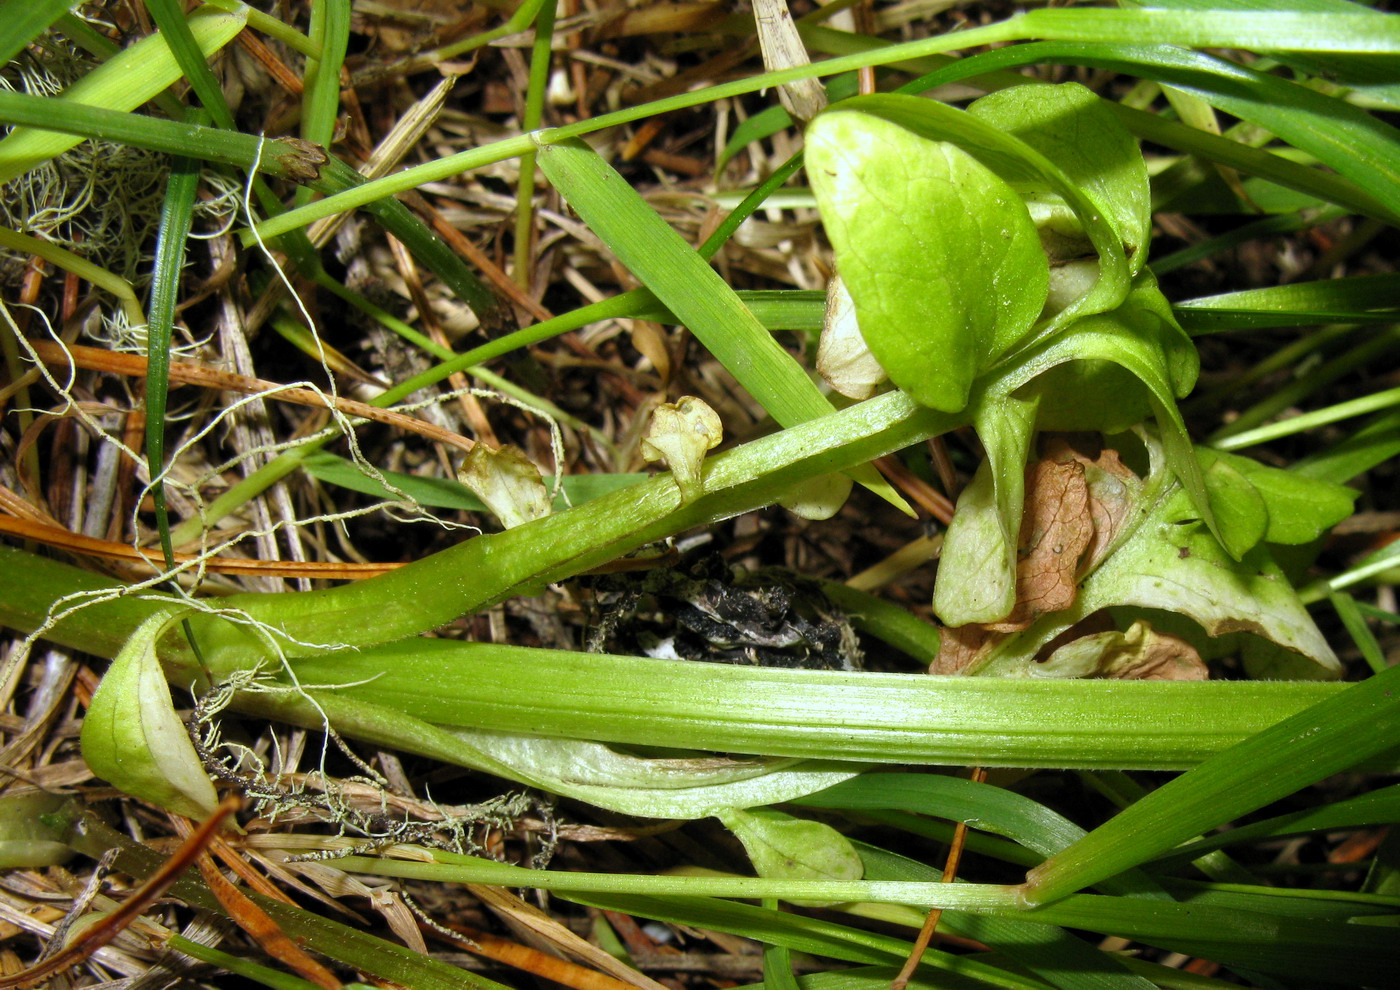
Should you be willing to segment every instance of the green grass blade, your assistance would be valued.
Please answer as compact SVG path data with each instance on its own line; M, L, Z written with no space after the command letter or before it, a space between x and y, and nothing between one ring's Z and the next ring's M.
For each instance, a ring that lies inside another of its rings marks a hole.
M1284 421L1263 426L1214 441L1213 446L1220 450L1233 451L1308 431L1320 426L1346 419L1392 408L1400 404L1400 388L1393 388L1310 412L1290 417Z
M1347 631L1363 657L1374 673L1381 673L1388 665L1383 649L1367 625L1355 599L1345 592L1335 591L1328 596L1330 601Z
M710 265L667 224L597 153L580 141L542 147L539 164L562 195L612 251L694 334L779 423L790 426L832 412L832 406L793 357L783 349Z
M155 34L122 51L69 87L61 96L49 102L50 111L56 118L64 115L67 104L84 104L119 110L130 110L152 98L181 77L180 66L163 36ZM5 182L74 146L81 139L57 132L19 126L0 142L0 182ZM202 52L207 55L222 48L242 29L245 17L214 10L205 7L189 17L189 26Z
M1325 777L1396 747L1400 736L1400 666L1373 676L1209 759L1196 769L1169 782L1030 873L1025 890L1032 903L1045 903L1142 863L1164 851Z
M414 257L433 273L480 317L496 306L496 297L449 246L432 232L422 220L396 199L390 197L365 207L384 229L401 241ZM312 188L331 193L365 183L364 177L335 156L331 156L322 170L319 182L312 183Z
M486 506L459 482L441 478L428 478L380 469L380 473L390 483L422 505L466 511L486 511ZM307 474L325 483L343 487L379 498L394 498L398 497L376 481L368 477L352 462L332 454L322 452L308 455L301 464ZM566 475L562 480L562 486L570 501L566 504L562 499L555 505L560 511L569 504L580 505L592 499L646 480L648 476L640 473L626 474ZM552 485L552 479L546 478L546 483Z
M545 0L539 10L535 23L535 39L532 47L526 95L521 122L522 130L531 131L541 126L551 64L557 0ZM534 198L536 163L536 153L530 152L521 157L517 189L514 255L514 276L517 283L527 289L530 281L534 239Z
M7 63L22 51L34 39L67 12L70 0L0 0L0 24L5 25L5 31L0 37L0 65Z
M1335 165L1328 157L1345 159L1345 143L1358 135L1379 147L1394 143L1394 131L1361 110L1308 89L1222 60L1177 48L1044 42L1010 47L974 56L908 84L901 91L919 92L986 71L1039 63L1087 65L1147 78L1192 91L1225 110L1269 129L1280 128L1277 135ZM1370 177L1352 160L1337 172L1352 176L1354 182L1290 161L1286 158L1109 101L1108 106L1138 136L1344 206L1395 224L1400 216L1395 201L1368 188Z
M116 297L128 321L133 327L145 324L146 318L131 284L121 277L54 243L0 226L0 247L13 251L41 258L88 281Z
M236 127L219 83L209 66L204 53L193 35L177 0L145 0L146 7L203 107L220 128L234 131Z
M590 133L667 112L762 90L801 79L831 75L986 44L1032 38L1079 41L1086 38L1129 46L1150 43L1230 48L1255 46L1302 51L1357 51L1400 54L1400 19L1388 14L1323 14L1306 16L1284 13L1242 14L1235 12L1207 15L1165 11L1092 10L1079 8L1033 11L999 23L738 80L603 115L582 122L515 137L386 176L364 187L263 222L258 228L265 238L398 192L523 154L537 143L558 143Z
M1325 387L1361 369L1374 366L1376 361L1384 361L1400 342L1400 326L1392 325L1372 333L1364 340L1347 348L1322 364L1309 370L1239 413L1237 417L1207 437L1205 442L1214 445L1242 436L1278 415L1306 402Z
M310 18L310 41L319 51L318 57L307 60L301 106L301 138L330 150L334 139L339 103L341 71L347 51L350 26L350 0L312 0ZM304 187L296 191L294 202L302 206L312 199L312 190Z
M626 267L676 315L735 378L781 425L790 426L829 414L834 409L798 362L785 351L708 262L679 236L598 154L580 140L542 146L538 164L563 196ZM908 506L871 467L852 475L905 511Z
M1400 410L1392 410L1382 414L1342 441L1332 444L1325 450L1304 458L1293 465L1290 470L1303 476L1343 483L1348 482L1374 467L1400 454Z
M1187 300L1174 304L1174 313L1185 329L1194 334L1239 329L1253 329L1332 322L1343 323L1392 322L1400 319L1400 288L1394 275L1368 275L1243 290Z
M166 418L170 357L175 311L184 264L186 243L191 229L194 201L199 182L199 163L179 157L173 164L167 186L158 232L148 308L145 447L149 470L154 481L152 489L156 517L166 568L173 568L175 564L164 487Z
M1245 682L1169 683L1032 680L749 668L422 639L292 661L306 684L374 677L373 683L336 690L336 697L371 701L436 724L644 745L664 739L669 747L851 761L955 765L1185 769L1224 751L1316 701L1338 696L1345 687L1319 682ZM1093 726L1083 735L1063 731L1066 725Z

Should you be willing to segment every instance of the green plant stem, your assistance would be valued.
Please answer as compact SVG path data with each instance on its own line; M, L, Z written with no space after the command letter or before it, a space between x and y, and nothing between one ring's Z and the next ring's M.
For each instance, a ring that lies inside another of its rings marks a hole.
M564 891L646 894L656 896L700 896L853 902L935 904L956 910L1015 909L1020 906L1013 888L988 884L944 884L939 882L788 880L741 877L701 877L601 874L528 869L477 858L432 850L433 863L353 856L337 860L337 866L349 872L463 883L481 883Z
M525 104L520 124L524 131L533 131L541 125L552 59L552 46L557 0L544 0L537 14ZM535 184L536 153L532 151L522 156L519 165L519 179L517 187L513 278L523 288L528 288L531 275L531 261L533 257L534 227L533 201Z
M1233 451L1293 435L1327 424L1400 405L1400 388L1393 388L1310 412L1291 417L1283 421L1243 432L1214 442L1213 446L1220 450Z
M284 44L310 59L320 58L320 48L306 35L280 20L255 8L247 7L247 22L248 26ZM232 12L245 7L241 0L206 0L212 6Z

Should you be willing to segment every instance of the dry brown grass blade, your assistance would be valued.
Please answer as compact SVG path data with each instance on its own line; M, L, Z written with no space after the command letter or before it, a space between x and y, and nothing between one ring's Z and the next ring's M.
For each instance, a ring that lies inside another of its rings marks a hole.
M158 559L159 551L152 551L149 556L127 544L87 537L63 528L30 519L0 514L0 533L38 542L73 553L140 564L150 564ZM330 580L359 580L381 574L400 567L402 563L355 563L245 560L213 557L204 561L206 569L216 573L310 578ZM177 564L196 560L196 555L177 552L174 556Z
M330 405L343 414L390 425L466 451L475 446L474 440L418 419L353 400L338 397L299 387L288 388L264 379L253 378L185 362L171 362L169 373L171 382L245 394L269 393L266 398L323 409ZM147 359L136 355L77 345L62 346L50 341L33 341L31 345L42 361L52 366L103 371L135 378L145 378Z
M342 984L329 969L308 954L283 932L277 923L223 875L208 852L204 850L196 861L207 886L220 903L227 915L257 942L266 953L290 968L303 978L327 990L340 990ZM177 829L185 830L177 821Z
M473 895L500 917L534 933L565 952L610 976L613 980L645 990L667 990L664 986L629 966L580 936L556 919L511 893L500 888L484 885L467 885Z
M202 854L224 820L241 806L241 799L232 795L225 799L208 818L183 841L181 845L159 870L115 911L86 929L61 951L38 965L0 979L0 990L11 987L28 986L58 974L79 963L97 949L106 945L158 899L165 890Z
M560 959L530 947L459 924L449 924L449 928L463 937L452 939L453 943L469 951L576 990L633 990L633 985L565 960ZM450 936L430 926L423 927L444 940Z

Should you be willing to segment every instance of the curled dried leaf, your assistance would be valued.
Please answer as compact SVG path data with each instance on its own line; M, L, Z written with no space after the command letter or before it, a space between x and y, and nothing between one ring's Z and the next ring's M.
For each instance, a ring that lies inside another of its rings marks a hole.
M665 403L657 407L641 444L641 452L647 461L664 461L671 470L685 501L690 502L703 491L701 471L705 453L720 443L723 435L722 424L717 414L701 399L691 396L683 396L675 403Z
M1158 680L1205 680L1210 677L1207 667L1194 647L1180 637L1155 631L1146 621L1136 621L1125 631L1115 630L1091 634L1075 639L1055 650L1044 663L1033 666L1030 671L1032 676L1057 678L1102 677L1117 679Z
M549 515L552 509L552 502L539 470L519 448L507 445L496 451L479 442L467 454L458 472L458 480L482 501L506 529Z
M871 397L889 377L861 335L854 303L839 274L828 284L826 306L816 361L817 371L833 390L852 399L861 400Z

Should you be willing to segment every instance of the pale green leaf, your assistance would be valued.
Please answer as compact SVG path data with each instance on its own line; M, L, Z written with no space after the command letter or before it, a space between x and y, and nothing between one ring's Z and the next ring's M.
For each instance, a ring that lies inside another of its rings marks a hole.
M1267 505L1253 484L1230 463L1214 458L1204 466L1203 475L1210 507L1227 551L1236 559L1240 559L1266 535L1270 515Z
M156 653L157 642L178 620L159 612L142 623L119 652L99 684L82 724L81 741L83 757L93 772L121 790L166 809L193 818L206 818L218 804L217 795L173 706L170 691Z
M934 610L942 621L951 626L999 621L1007 616L1015 605L1017 547L1025 497L1024 470L1035 427L1036 403L1008 396L1004 399L978 402L974 422L988 456L972 481L959 496L956 511L945 538L935 586Z

